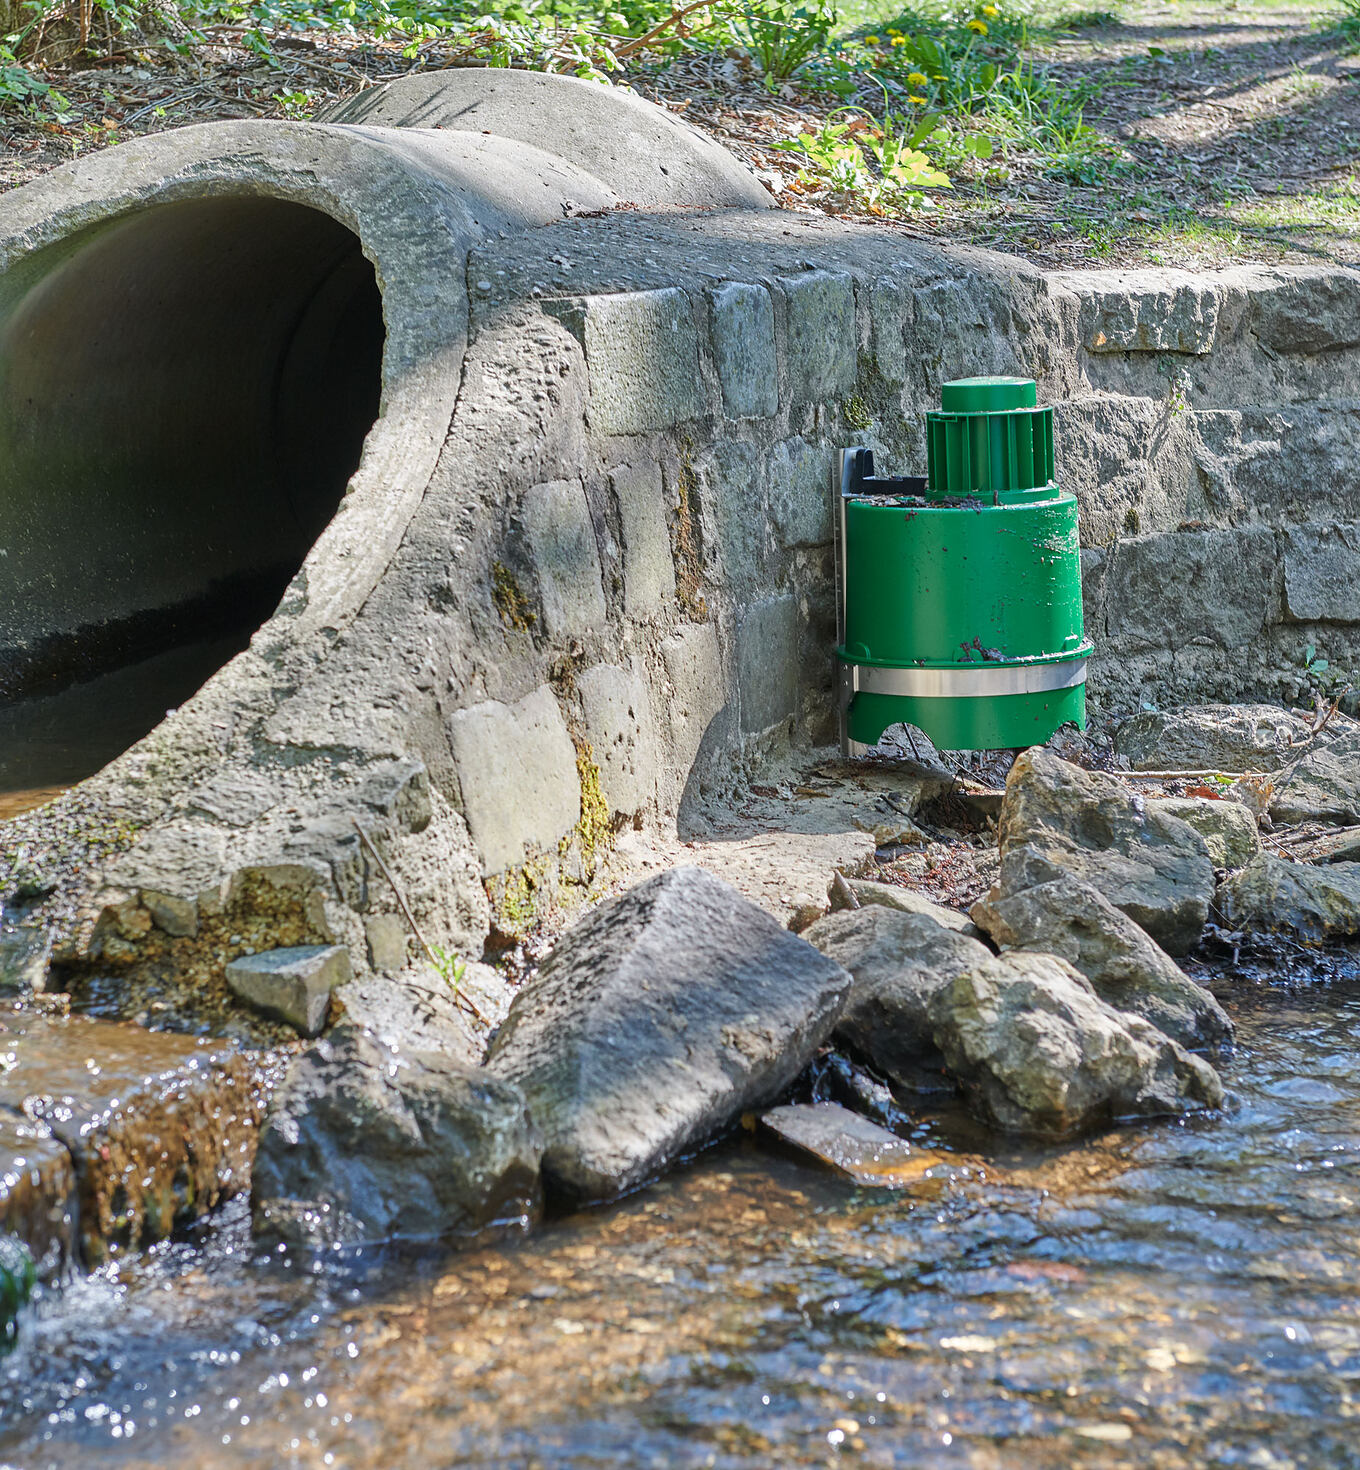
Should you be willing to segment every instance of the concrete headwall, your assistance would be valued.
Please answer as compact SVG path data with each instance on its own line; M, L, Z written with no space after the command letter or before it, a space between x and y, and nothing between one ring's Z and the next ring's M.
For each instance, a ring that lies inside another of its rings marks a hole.
M344 544L323 536L274 621L187 706L96 780L98 793L137 812L139 840L100 876L65 940L67 958L104 965L195 946L217 963L264 940L339 937L357 962L382 964L397 900L354 832L356 819L379 845L430 939L476 955L492 927L515 933L567 890L585 891L619 827L700 825L704 797L732 789L783 745L833 738L830 470L840 448L867 443L896 474L924 469L923 417L945 379L988 372L1032 375L1056 414L1060 476L1080 501L1094 706L1293 694L1307 641L1343 665L1360 655L1360 491L1350 465L1360 438L1360 275L1339 269L1043 274L1006 256L930 248L900 232L753 208L633 208L617 201L537 226L469 232L449 339L460 352L457 388L433 468L344 507ZM344 547L378 568L356 596L314 603L311 588L341 586ZM389 279L398 255L378 261L389 334L412 331ZM373 258L361 209L345 219Z

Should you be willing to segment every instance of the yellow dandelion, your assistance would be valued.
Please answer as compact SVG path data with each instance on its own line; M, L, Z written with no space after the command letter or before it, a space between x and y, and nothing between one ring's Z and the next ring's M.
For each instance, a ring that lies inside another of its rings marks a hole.
M900 35L891 39L891 46L895 48L906 45L906 39Z
M876 46L880 44L880 37L875 34L869 34L864 39L866 44Z
M980 36L987 36L989 29L986 23L980 19L974 18L967 21L967 28L974 32Z
M918 71L914 71L909 73L906 79L909 86L922 87L928 85L929 80L926 75Z
M982 6L982 14L988 18L993 19L997 18L1000 12L997 6L990 4Z
M921 106L928 105L928 97L917 95L910 95L908 100L911 104Z

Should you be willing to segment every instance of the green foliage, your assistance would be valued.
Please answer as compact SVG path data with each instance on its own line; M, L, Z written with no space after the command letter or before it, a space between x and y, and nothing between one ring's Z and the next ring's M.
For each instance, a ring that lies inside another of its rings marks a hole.
M5 1351L12 1347L17 1335L17 1319L20 1311L30 1298L36 1283L36 1269L27 1248L14 1236L0 1236L0 1351Z
M731 23L734 40L747 50L760 68L768 86L772 87L789 79L809 63L815 54L825 53L838 17L834 5L825 0L794 8L786 2L775 1L742 11Z
M934 166L920 147L935 129L937 119L931 116L919 122L888 113L878 125L857 114L842 122L833 122L834 112L816 132L804 132L775 146L800 155L799 183L804 187L823 188L842 198L847 206L885 215L922 206L924 188L950 188L949 176Z
M457 956L439 945L431 945L429 952L436 972L456 998L466 973L466 963Z
M1328 659L1318 657L1316 645L1308 643L1303 652L1303 673L1306 684L1320 700L1338 702L1352 689L1353 680L1350 674L1343 670L1333 669Z

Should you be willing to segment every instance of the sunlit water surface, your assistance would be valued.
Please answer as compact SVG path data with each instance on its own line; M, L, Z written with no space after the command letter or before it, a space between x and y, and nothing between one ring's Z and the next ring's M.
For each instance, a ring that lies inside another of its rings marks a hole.
M242 1207L233 1207L203 1239L48 1295L25 1325L25 1344L1 1369L0 1460L15 1466L673 1467L868 1466L1243 1466L1360 1466L1360 1234L1360 982L1230 993L1242 1041L1226 1072L1233 1100L1225 1117L1125 1131L1062 1149L986 1153L985 1164L908 1196L856 1189L739 1137L620 1205L550 1223L532 1237L436 1260L379 1262L361 1279L253 1253ZM922 1123L921 1140L975 1150L980 1140L949 1118Z

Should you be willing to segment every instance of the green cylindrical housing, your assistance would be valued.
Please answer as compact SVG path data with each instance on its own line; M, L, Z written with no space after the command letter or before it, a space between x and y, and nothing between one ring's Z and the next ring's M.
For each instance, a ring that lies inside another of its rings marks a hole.
M851 741L872 745L895 722L915 724L943 749L1003 748L1042 743L1065 721L1085 725L1084 674L1090 648L1083 631L1076 500L1052 481L1051 410L1034 408L1035 385L1023 380L983 379L944 385L945 413L929 415L929 473L924 495L846 492L841 502L842 668L845 733ZM906 482L861 482L889 487Z

